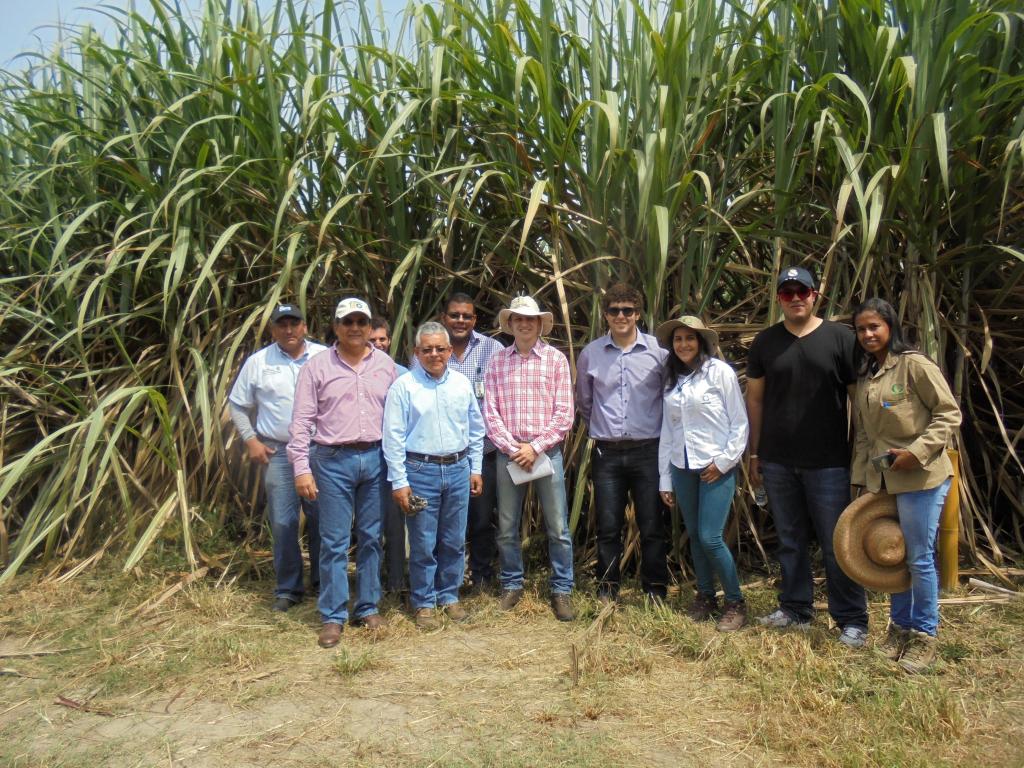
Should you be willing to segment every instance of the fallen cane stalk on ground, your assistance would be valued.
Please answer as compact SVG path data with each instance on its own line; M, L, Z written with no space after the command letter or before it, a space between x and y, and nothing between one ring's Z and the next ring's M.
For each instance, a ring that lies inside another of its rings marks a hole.
M416 631L407 615L386 603L387 629L375 635L347 628L337 652L315 648L316 612L309 601L281 616L267 611L268 583L244 583L217 587L215 577L191 582L144 616L139 610L182 578L134 577L94 571L63 585L20 576L0 609L0 651L22 677L5 677L0 692L0 763L13 766L176 765L528 766L689 765L883 766L1019 765L1024 752L1024 606L1019 602L944 607L940 671L920 678L907 678L871 652L852 652L837 643L822 613L809 633L780 633L752 627L726 636L680 615L691 593L671 594L666 607L646 607L635 590L625 589L622 605L613 611L580 593L574 597L581 619L567 626L552 619L542 583L531 583L521 606L512 614L499 613L493 597L471 598L470 622L425 635ZM747 591L753 615L771 608L774 596L767 585ZM884 606L872 606L873 639L884 633Z

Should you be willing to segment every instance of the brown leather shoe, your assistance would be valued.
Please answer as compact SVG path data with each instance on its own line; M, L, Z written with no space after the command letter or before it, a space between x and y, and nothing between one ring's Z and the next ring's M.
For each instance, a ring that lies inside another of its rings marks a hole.
M384 627L386 622L379 614L371 614L361 618L356 622L354 622L356 626L360 626L370 630L378 630Z
M738 630L747 624L747 609L744 600L738 601L726 601L723 613L717 625L718 630L724 632L729 632Z
M564 622L573 621L576 616L571 604L569 595L564 593L556 593L551 596L551 606L554 614L557 619Z
M415 614L414 621L417 628L426 631L433 631L441 628L441 624L436 615L435 608L425 607L417 610Z
M318 637L318 643L321 648L331 648L338 645L342 631L342 624L332 622L328 622L323 624Z
M503 611L511 611L522 599L523 593L523 589L503 589L499 599L499 608Z
M465 622L469 617L468 612L462 607L460 603L456 602L443 607L444 612L451 621L458 623Z

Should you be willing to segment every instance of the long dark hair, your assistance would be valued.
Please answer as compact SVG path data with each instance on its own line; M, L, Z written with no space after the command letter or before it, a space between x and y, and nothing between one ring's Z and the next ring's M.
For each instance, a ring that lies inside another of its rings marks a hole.
M669 353L665 363L665 389L670 390L674 388L680 379L688 376L701 369L711 357L707 341L703 335L696 331L685 326L674 328L668 340L669 344ZM679 328L685 328L694 332L697 336L699 348L693 369L683 362L674 351L673 337Z
M894 307L888 302L880 298L875 297L866 300L855 308L852 318L855 330L857 318L865 312L875 312L888 327L890 334L888 346L888 354L902 354L908 352L916 352L917 350L907 342ZM874 356L864 353L861 347L861 358L858 372L859 376L867 375L874 362Z

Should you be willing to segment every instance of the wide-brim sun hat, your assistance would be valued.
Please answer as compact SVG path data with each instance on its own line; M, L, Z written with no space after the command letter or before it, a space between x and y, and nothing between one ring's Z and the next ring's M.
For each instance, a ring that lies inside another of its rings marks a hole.
M552 312L541 311L536 301L531 296L518 296L512 299L509 307L500 310L498 316L498 325L502 332L510 335L514 335L509 323L509 319L512 314L529 317L541 317L541 335L548 335L553 327L553 316Z
M833 538L834 553L841 568L851 579L865 587L882 592L895 593L906 591L911 587L911 576L906 561L905 541L900 526L895 496L882 492L878 493L864 493L847 506L837 521Z
M662 323L656 328L655 335L661 345L668 349L672 349L672 340L674 332L677 328L684 327L696 332L705 340L710 355L716 355L718 350L719 337L717 332L707 327L699 317L688 315L684 315L679 318L666 321Z

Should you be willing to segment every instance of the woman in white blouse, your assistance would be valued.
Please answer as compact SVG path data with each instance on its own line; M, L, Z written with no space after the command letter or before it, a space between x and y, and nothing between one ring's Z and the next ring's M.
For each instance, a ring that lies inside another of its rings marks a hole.
M718 610L715 583L716 575L725 593L725 603L717 628L722 631L736 631L747 623L747 612L734 560L722 537L736 487L735 469L745 449L748 432L748 419L736 374L728 364L714 356L718 350L718 335L695 316L686 316L660 324L655 333L661 345L671 350L666 362L667 373L663 402L663 416L659 452L660 489L663 502L670 507L678 502L689 537L698 592L688 615L695 621L709 620Z

